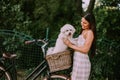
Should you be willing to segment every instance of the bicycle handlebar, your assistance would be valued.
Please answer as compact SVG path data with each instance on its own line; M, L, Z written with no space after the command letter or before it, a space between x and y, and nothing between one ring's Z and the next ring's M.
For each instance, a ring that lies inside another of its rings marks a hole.
M44 43L41 47L42 51L44 55L45 58L45 47L47 46L48 42L48 40L42 39L36 39L38 40L33 40L25 41L25 44L35 43L40 42Z
M47 40L41 39L34 40L36 39L32 40L25 41L25 44L29 44L39 42L41 42L45 44L48 43Z

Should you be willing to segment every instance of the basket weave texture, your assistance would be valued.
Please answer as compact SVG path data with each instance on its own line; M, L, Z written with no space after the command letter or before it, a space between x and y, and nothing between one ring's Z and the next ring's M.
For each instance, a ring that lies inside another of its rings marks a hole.
M60 52L55 54L47 55L46 58L47 61L49 66L50 72L53 72L62 70L70 68L72 63L71 56L71 51L67 50L67 51Z

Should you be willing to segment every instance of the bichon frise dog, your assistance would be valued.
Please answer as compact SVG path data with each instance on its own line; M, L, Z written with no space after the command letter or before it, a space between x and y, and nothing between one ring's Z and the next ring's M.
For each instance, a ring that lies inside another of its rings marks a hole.
M56 42L55 47L52 47L48 48L47 55L52 54L53 54L64 51L68 48L67 45L64 44L63 39L63 38L67 38L68 39L74 44L76 44L76 43L73 38L73 34L74 34L76 30L75 29L72 25L68 24L65 24L60 30L60 34L59 34L57 39Z

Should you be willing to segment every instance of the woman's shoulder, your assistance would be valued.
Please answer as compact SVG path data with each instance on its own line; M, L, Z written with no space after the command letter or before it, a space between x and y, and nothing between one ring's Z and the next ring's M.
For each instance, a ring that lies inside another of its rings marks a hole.
M87 30L83 32L82 35L94 34L93 33L93 31L91 30Z
M93 31L92 30L88 30L87 33L88 34L93 34Z
M91 30L87 30L83 36L85 37L83 38L89 37L87 36L92 36L93 35L93 31Z
M92 30L88 30L86 36L87 37L92 37L90 38L94 37L94 34Z
M86 32L93 32L91 31L93 30L90 29L86 30Z

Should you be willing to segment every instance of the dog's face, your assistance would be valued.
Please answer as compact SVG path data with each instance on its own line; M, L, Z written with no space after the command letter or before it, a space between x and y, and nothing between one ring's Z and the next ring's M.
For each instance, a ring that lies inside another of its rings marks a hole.
M68 37L72 37L76 30L75 29L72 25L68 24L66 24L61 28L60 32L67 36Z

